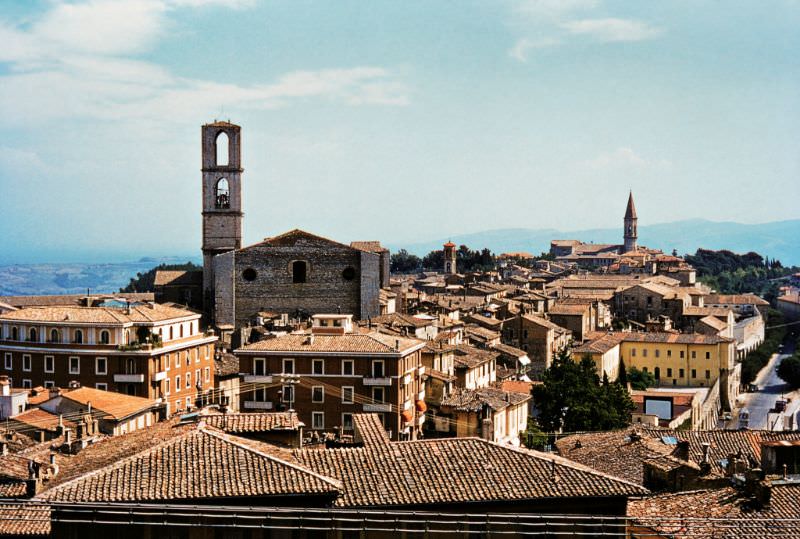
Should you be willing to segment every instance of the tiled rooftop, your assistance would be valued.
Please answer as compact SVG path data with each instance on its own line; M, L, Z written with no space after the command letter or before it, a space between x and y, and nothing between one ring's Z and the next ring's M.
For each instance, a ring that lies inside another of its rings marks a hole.
M40 322L47 323L57 323L61 322L118 325L133 323L144 323L159 322L188 317L198 316L195 312L169 305L151 303L147 304L132 305L129 314L125 308L99 307L59 306L47 307L27 307L0 315L0 321Z
M256 342L239 348L235 352L312 352L323 353L328 352L363 353L407 353L423 345L422 341L396 336L390 336L375 332L365 334L322 335L292 334Z
M227 433L241 433L264 432L276 430L296 430L305 425L299 419L296 412L253 413L233 413L203 416L204 422Z

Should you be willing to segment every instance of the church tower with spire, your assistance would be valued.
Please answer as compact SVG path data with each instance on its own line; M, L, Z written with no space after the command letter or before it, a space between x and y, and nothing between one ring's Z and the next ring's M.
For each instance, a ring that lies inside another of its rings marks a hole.
M624 221L624 252L635 251L637 248L637 222L638 220L634 203L632 191L630 191Z

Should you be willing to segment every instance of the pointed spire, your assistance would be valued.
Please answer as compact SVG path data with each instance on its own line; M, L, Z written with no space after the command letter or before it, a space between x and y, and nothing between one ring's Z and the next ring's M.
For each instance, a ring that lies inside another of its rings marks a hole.
M633 198L632 191L630 191L625 215L625 219L637 219L636 211Z

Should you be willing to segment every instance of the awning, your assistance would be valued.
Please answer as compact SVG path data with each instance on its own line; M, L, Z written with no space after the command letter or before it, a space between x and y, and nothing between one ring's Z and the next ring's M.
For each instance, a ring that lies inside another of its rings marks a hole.
M401 414L402 419L406 422L410 422L413 421L413 412L410 410L404 410Z
M518 358L518 360L521 365L528 365L532 362L531 361L527 355Z
M416 400L415 404L416 406L417 411L421 412L425 412L427 409L426 403L422 400Z

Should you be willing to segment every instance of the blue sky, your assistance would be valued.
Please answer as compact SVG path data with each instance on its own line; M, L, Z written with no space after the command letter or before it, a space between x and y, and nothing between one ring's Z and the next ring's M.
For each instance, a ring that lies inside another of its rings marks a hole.
M0 10L0 186L2 193L0 261L72 260L198 252L200 243L200 125L220 117L243 125L245 244L298 227L342 241L377 238L392 245L504 227L579 229L620 226L628 189L634 189L641 225L693 218L751 223L800 218L800 4L796 1L751 2L717 1L624 2L593 0L334 2L230 0L114 0L64 1L4 0Z

